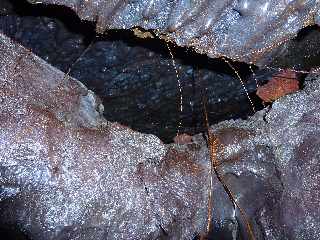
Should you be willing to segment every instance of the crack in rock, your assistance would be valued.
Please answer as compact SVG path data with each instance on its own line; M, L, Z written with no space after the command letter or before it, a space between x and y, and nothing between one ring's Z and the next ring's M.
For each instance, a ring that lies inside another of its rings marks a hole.
M289 1L267 0L197 0L193 1L185 0L141 0L135 1L113 0L90 0L86 1L78 0L29 0L29 2L36 3L64 5L74 10L81 19L96 22L97 32L102 33L107 29L130 29L139 27L149 31L153 31L164 39L175 42L179 46L189 47L200 53L206 54L213 58L225 56L234 60L261 65L268 63L273 50L288 40L296 36L299 30L310 25L319 24L319 2L315 0L297 0Z

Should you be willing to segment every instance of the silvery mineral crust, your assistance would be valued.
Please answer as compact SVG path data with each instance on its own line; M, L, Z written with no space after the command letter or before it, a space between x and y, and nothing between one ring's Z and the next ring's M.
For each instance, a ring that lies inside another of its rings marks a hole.
M269 62L272 51L282 44L295 36L302 28L319 23L319 1L315 0L217 0L140 0L134 1L112 0L38 0L28 0L31 2L64 5L74 10L82 20L96 21L97 31L101 33L108 29L129 29L137 27L153 31L156 36L175 42L179 46L185 46L190 47L200 53L206 54L210 57L218 57L225 56L234 60L263 65Z
M78 82L54 68L0 33L0 226L14 226L24 232L29 238L37 240L52 239L191 239L205 231L207 215L207 201L209 181L209 157L206 142L202 135L195 135L190 143L165 145L155 136L135 132L128 128L105 120L102 116L103 107L97 97ZM318 239L320 226L319 211L320 197L319 181L320 175L319 160L320 112L319 107L320 75L309 75L306 80L304 90L277 100L270 109L263 110L247 120L226 121L211 127L212 132L217 136L221 145L218 153L219 171L245 213L252 226L256 239L278 240L283 239L312 240ZM213 236L223 233L229 234L230 239L248 238L245 222L237 209L233 207L220 183L214 177L213 188Z

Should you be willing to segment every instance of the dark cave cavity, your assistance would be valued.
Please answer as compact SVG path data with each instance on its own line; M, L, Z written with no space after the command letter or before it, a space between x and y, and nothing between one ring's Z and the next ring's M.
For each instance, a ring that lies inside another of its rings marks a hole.
M62 44L62 51L40 51L51 45L59 46L59 42L51 41L46 41L45 45L38 44L24 34L18 35L17 39L55 66L66 72L72 67L70 74L79 80L101 97L105 106L105 115L108 120L116 121L129 126L136 130L157 135L165 142L171 142L177 131L177 127L180 117L182 121L181 132L192 134L204 131L203 106L203 96L206 96L206 102L211 124L228 119L239 118L245 118L252 114L249 103L240 83L235 74L225 62L220 59L212 59L195 53L191 50L180 48L170 45L176 60L183 85L184 112L180 116L179 109L179 99L176 79L170 56L164 42L157 39L137 39L131 31L111 31L105 36L96 36L93 24L81 22L73 13L71 24L64 24L70 18L66 14L58 18L63 24L51 19L42 20L43 15L34 13L26 16L33 17L39 17L44 27L48 25L49 31L55 28L52 24L63 28L62 33L70 36L58 40L73 39L67 47ZM255 80L247 64L233 62L232 64L239 72L242 79L246 80L247 88L258 110L262 108L261 101L255 96ZM255 69L259 84L265 82L274 72ZM216 229L217 237L211 239L229 239L231 232L225 229ZM302 41L310 31L318 31L317 27L302 30L295 41ZM15 37L16 32L23 31L17 28L13 33L9 27L9 33ZM24 12L16 12L22 19ZM54 13L50 12L46 16L54 17ZM20 20L22 26L30 24ZM39 32L39 34L49 33L44 29L43 33ZM128 69L129 74L122 69ZM5 19L4 27L8 24ZM60 54L68 58L59 57ZM15 19L14 16L9 22ZM69 45L72 49L67 49ZM156 96L153 100L152 96Z
M2 239L9 240L32 240L22 231L21 230L18 226L12 225L6 225L4 226L0 226L0 235Z
M245 118L253 114L251 106L240 82L233 70L221 59L211 59L204 55L198 54L191 50L169 44L178 69L182 87L183 101L183 112L180 114L180 96L175 72L170 54L164 41L156 38L152 39L143 39L136 37L131 30L110 30L104 35L96 35L93 23L80 20L73 11L65 7L57 6L32 5L25 1L13 0L3 4L7 3L6 11L2 9L1 24L1 30L62 71L67 72L71 67L70 75L82 82L102 99L105 106L105 117L110 121L115 121L128 126L137 131L154 134L161 138L165 142L172 142L178 130L178 126L181 122L180 133L186 133L191 135L204 131L203 104L204 96L209 115L210 125L228 119ZM232 62L244 81L247 89L258 110L262 108L261 101L255 96L256 84L248 64ZM264 71L262 75L270 76L269 72ZM257 79L266 80L258 76Z
M180 91L170 53L164 41L157 38L142 39L138 37L130 30L110 30L103 35L96 35L94 23L80 20L76 14L70 9L62 6L46 5L33 5L25 1L11 0L4 0L0 6L0 18L1 30L28 48L54 66L76 78L97 94L104 102L106 119L126 125L137 131L153 134L158 136L166 143L172 142L178 131L192 135L204 131L204 101L208 112L210 124L214 124L221 121L240 118L244 119L253 114L252 107L240 81L235 73L223 59L212 59L196 53L191 49L177 47L173 44L169 44L173 54L181 83L184 110L180 113ZM276 55L272 54L271 69L259 69L252 65L253 74L248 64L230 61L232 65L239 73L253 102L256 110L262 109L263 105L260 99L255 95L256 86L265 83L277 71L274 69L293 67L299 70L309 70L313 66L319 65L319 53L311 49L319 49L319 27L313 26L301 30L296 38L280 47ZM302 48L311 58L310 62L305 61L305 54L301 54ZM299 80L302 87L304 77Z
M299 31L296 37L291 40L285 43L277 49L276 54L272 55L273 59L268 66L275 68L292 68L298 71L309 71L320 66L320 26L316 25L312 25L304 28Z

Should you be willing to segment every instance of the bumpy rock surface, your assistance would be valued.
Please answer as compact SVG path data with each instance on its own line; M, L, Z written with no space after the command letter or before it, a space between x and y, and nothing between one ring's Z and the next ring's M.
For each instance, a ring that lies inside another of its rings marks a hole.
M178 71L183 97L183 111L179 112L180 94L176 76L168 50L164 42L155 39L147 41L138 38L128 31L126 32L110 33L104 38L94 38L90 45L86 48L89 37L85 37L75 30L81 29L81 33L95 31L90 25L81 23L76 16L63 22L53 18L28 16L35 12L41 14L40 7L28 4L19 7L23 9L33 9L25 12L27 16L21 17L14 14L0 16L0 31L12 38L28 49L62 71L67 72L72 65L70 75L77 79L98 95L107 109L104 116L110 121L115 121L140 131L156 135L166 142L171 142L176 134L180 119L182 124L179 130L192 135L201 131L203 124L202 102L204 93L207 97L211 123L215 123L232 118L245 117L252 113L252 109L240 82L229 66L223 62L208 58L203 55L187 53L181 49L172 49ZM246 79L245 85L248 92L253 95L256 89L256 83L254 78ZM263 73L256 72L256 79L267 80L272 71ZM73 28L65 26L73 24ZM240 69L236 64L235 68Z
M201 135L194 136L191 142L181 145L163 145L156 136L140 134L118 124L108 122L100 116L103 108L96 97L82 85L47 64L4 36L0 35L0 206L0 224L17 226L33 239L164 239L190 239L205 230L209 164L208 150L205 141ZM217 156L221 163L219 170L252 224L256 239L301 239L305 240L318 239L320 226L319 197L319 159L320 113L319 106L320 77L314 75L307 78L305 89L297 93L283 97L273 104L272 109L259 112L249 120L227 121L211 127L222 145ZM213 235L226 239L248 238L244 224L237 210L235 211L218 181L214 178L213 193L214 200L213 219L215 228Z
M115 0L111 1L105 0L90 0L86 1L78 0L42 0L38 1L28 0L31 2L64 5L74 9L81 19L97 22L97 32L103 32L107 29L127 29L135 27L139 27L149 30L156 30L157 35L163 34L165 38L173 41L180 46L188 46L194 48L197 52L204 53L211 57L226 56L235 60L257 63L266 61L270 51L294 36L304 27L319 23L319 2L315 0L295 0L291 1L265 0L196 0L192 1L188 0L143 0L133 1Z
M0 43L1 61L0 80L0 109L1 117L0 146L1 224L16 225L23 229L33 239L89 239L150 239L161 235L164 230L168 231L173 238L191 237L204 226L206 203L206 176L202 166L194 163L186 156L175 151L168 151L156 136L140 134L122 126L105 121L101 116L102 108L95 96L78 82L53 68L23 48L1 35ZM182 170L177 167L182 165Z

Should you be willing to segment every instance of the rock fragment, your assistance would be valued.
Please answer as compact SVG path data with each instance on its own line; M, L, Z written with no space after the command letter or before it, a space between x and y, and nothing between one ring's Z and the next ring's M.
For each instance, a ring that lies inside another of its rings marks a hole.
M256 94L265 102L272 102L276 100L285 95L293 93L299 90L299 83L298 79L297 74L295 71L288 69L289 70L284 70L274 75L269 82L264 85L258 87Z

